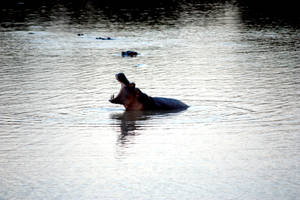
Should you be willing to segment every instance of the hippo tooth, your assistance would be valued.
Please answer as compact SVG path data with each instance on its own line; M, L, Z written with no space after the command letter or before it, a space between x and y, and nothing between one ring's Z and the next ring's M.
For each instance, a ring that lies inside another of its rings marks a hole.
M114 99L114 94L112 94L111 97L111 99Z

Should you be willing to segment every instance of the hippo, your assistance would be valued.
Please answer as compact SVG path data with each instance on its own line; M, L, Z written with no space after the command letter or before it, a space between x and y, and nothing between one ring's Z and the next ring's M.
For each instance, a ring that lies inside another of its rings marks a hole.
M115 98L113 94L110 100L109 100L111 103L124 105L123 106L125 107L126 111L165 111L184 110L188 108L188 105L176 99L159 97L153 97L149 96L141 91L140 89L135 87L135 83L130 83L126 77L124 73L119 73L115 75L116 79L120 82L121 86L121 88L119 93Z
M112 38L110 37L105 37L107 38L102 37L98 37L95 39L100 40L112 40Z
M139 54L137 52L133 51L123 51L122 53L122 57L135 57Z

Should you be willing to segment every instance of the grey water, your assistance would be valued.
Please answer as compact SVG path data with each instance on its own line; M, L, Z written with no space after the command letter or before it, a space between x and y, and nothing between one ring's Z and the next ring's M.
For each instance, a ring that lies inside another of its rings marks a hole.
M245 6L225 1L210 1L187 3L139 9L102 7L88 2L84 9L71 9L68 4L43 5L28 8L22 1L13 7L1 8L0 45L0 199L20 199L24 200L51 199L101 199L105 200L162 199L183 199L228 200L236 199L293 200L299 198L300 190L300 26L288 19L257 14ZM108 101L111 95L119 91L120 85L115 79L114 74L124 72L130 81L135 82L136 86L149 95L176 98L191 106L186 111L162 113L125 112L123 106L112 104ZM123 58L120 53L127 50L137 51L139 55L133 58ZM96 37L111 37L113 40L97 40Z

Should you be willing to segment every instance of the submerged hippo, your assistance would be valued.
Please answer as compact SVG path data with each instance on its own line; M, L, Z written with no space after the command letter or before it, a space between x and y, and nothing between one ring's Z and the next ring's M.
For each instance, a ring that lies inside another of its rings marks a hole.
M130 83L126 77L123 73L118 73L120 74L116 74L116 78L121 84L121 88L119 94L115 98L113 94L111 98L109 101L112 103L119 104L123 105L126 109L127 111L132 110L183 110L188 108L188 106L182 102L178 100L169 98L155 97L151 97L144 93L139 89L135 87L135 83Z
M98 37L95 39L100 40L112 40L112 38L110 37Z
M124 51L121 53L122 57L135 57L139 54L137 52L133 51Z

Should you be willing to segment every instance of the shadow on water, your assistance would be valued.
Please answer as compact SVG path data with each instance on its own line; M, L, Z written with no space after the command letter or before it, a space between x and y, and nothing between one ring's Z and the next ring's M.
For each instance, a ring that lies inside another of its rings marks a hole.
M121 23L126 23L126 25L141 23L144 25L156 23L168 23L169 20L173 20L178 18L180 13L179 2L170 0L160 1L113 1L80 0L68 1L61 1L57 0L53 1L19 0L12 0L12 1L1 3L0 8L0 19L1 27L6 28L16 28L24 30L33 23L37 23L40 26L47 26L47 22L52 21L58 18L64 17L68 23L74 24L85 25L89 26L94 24Z
M300 28L300 13L298 7L299 7L297 1L288 0L286 1L273 1L265 0L267 1L251 0L240 0L236 1L236 6L238 6L240 11L239 10L241 21L245 26L258 28L273 27L283 27L281 26L296 28Z
M163 25L172 25L180 23L180 19L183 13L188 13L199 18L206 18L207 14L216 12L216 14L222 12L222 8L226 5L232 5L238 7L240 15L241 22L249 26L285 26L287 25L299 28L300 15L294 2L290 0L284 2L280 1L266 1L262 2L257 0L206 0L202 1L188 0L182 0L178 1L170 0L136 1L138 0L126 1L106 0L102 1L90 0L75 0L71 1L57 0L52 1L22 0L14 0L1 3L0 8L0 22L2 28L17 28L23 30L35 23L42 27L44 22L54 21L58 17L64 17L68 19L70 24L79 24L83 26L90 26L94 24L106 24L115 23L129 25L135 25L139 24L144 26Z

